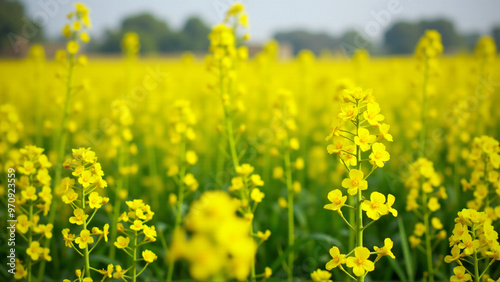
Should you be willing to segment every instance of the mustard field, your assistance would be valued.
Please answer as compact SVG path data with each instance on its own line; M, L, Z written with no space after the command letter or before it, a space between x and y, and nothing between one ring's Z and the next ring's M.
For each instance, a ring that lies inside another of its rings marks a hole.
M209 37L211 45L205 58L188 53L172 59L139 56L140 47L138 35L129 32L122 40L122 58L86 57L82 51L89 40L92 12L82 4L77 4L62 32L67 40L67 50L59 50L54 59L45 57L44 47L34 44L25 60L0 60L0 177L2 244L1 280L60 281L124 280L129 281L228 280L251 281L339 281L497 281L500 277L500 246L498 236L500 213L500 110L500 66L494 41L489 37L480 38L473 54L445 54L438 31L428 30L415 48L414 57L372 57L361 48L351 57L316 56L306 49L290 60L278 60L279 43L271 41L256 55L250 58L245 43L251 32L247 22L251 20L240 3L231 7L224 22L214 27Z

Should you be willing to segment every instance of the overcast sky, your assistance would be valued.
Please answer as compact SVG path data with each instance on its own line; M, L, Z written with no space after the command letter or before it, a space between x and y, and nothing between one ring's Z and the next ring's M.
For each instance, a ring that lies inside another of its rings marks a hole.
M431 19L439 17L445 17L452 20L460 32L479 32L485 34L490 32L492 26L500 25L500 1L496 0L475 1L471 0L385 0L381 1L369 0L266 0L243 0L249 16L250 30L253 42L261 42L271 38L274 32L281 30L287 30L300 28L312 31L324 31L334 35L339 35L347 29L354 29L367 35L374 40L379 40L384 28L399 20L416 21L422 19ZM178 28L182 25L186 18L192 15L200 15L209 25L214 25L222 20L224 12L234 0L89 0L81 1L91 8L91 17L93 28L91 35L102 35L105 29L118 27L124 17L141 12L150 12L160 18L166 20L171 27ZM66 23L65 14L72 10L74 1L68 0L21 0L26 6L29 18L41 20L49 37L59 36L61 27Z

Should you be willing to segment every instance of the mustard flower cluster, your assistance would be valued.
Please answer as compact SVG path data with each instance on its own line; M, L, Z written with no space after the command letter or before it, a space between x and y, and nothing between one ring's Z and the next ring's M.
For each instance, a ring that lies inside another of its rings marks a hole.
M122 50L126 57L131 59L136 58L138 54L140 49L140 45L139 38L138 34L134 32L126 32L121 42L121 46Z
M347 196L339 189L335 189L328 194L328 198L331 203L324 206L325 209L336 211L351 229L351 236L356 238L355 248L347 254L342 254L338 248L334 246L330 249L331 261L327 263L326 268L328 270L338 267L353 279L357 280L342 266L345 264L359 280L363 282L366 273L374 270L374 264L383 256L387 255L394 258L391 249L393 244L391 238L386 238L384 247L375 247L376 258L374 262L369 259L371 253L368 248L363 246L363 231L370 225L381 217L390 213L396 217L398 213L392 206L396 198L390 194L388 196L376 191L371 192L369 199L364 197L363 192L368 190L367 178L377 167L383 167L390 157L384 144L378 141L384 140L393 141L392 135L388 132L390 125L381 122L386 118L380 113L380 106L375 100L371 90L363 90L359 87L344 91L343 102L338 118L332 125L330 134L326 137L327 141L333 138L333 143L327 146L328 153L338 155L340 161L348 171L349 177L342 181L341 186L346 189ZM352 209L350 220L345 219L342 211L343 207ZM363 210L372 221L364 225ZM368 164L369 172L364 173L362 163ZM349 204L345 204L349 195Z
M432 162L424 158L419 158L409 166L409 174L405 182L405 187L409 190L407 196L406 210L414 212L420 221L414 225L413 233L409 238L410 244L412 248L417 248L425 253L428 266L428 274L431 280L435 272L434 265L433 252L439 242L446 239L447 234L443 227L443 225L438 217L433 217L432 214L441 208L440 199L447 199L446 189L442 186L442 181L441 177L435 170Z
M20 138L24 128L23 124L14 106L10 104L2 104L0 107L0 136L2 137L0 141L0 152L2 156L8 151L9 145L12 145L18 142Z
M78 268L80 273L76 279L80 281L85 278L91 278L90 270L98 271L90 265L89 255L102 239L108 242L109 224L105 224L101 229L96 226L91 228L90 224L99 209L109 201L109 198L101 196L100 190L107 187L107 182L102 178L104 174L95 154L90 148L80 148L78 149L72 149L73 157L64 163L65 168L71 170L72 177L65 177L62 181L60 188L63 194L61 198L63 202L71 207L73 211L72 215L69 219L70 223L76 226L75 229L66 228L62 230L63 239L66 247L72 248L85 259L85 264L82 269Z
M466 158L468 166L472 169L470 180L462 179L461 182L464 192L472 189L474 198L467 202L467 208L486 212L489 219L495 221L500 217L500 206L498 206L498 199L500 195L500 149L499 142L493 138L488 136L481 136L473 139L470 151L466 152Z
M71 12L67 15L67 19L71 21L71 23L65 25L62 30L62 34L67 40L66 51L60 49L56 54L56 60L62 62L68 61L71 66L77 62L82 65L87 65L87 58L82 55L77 58L76 55L79 52L81 43L87 43L90 41L90 37L86 29L90 29L91 27L90 19L89 14L90 10L82 3L75 3L75 11ZM68 52L69 58L67 55Z
M231 179L231 185L228 189L241 199L240 213L247 219L249 225L248 234L251 236L256 236L261 242L266 240L270 235L270 231L254 233L253 228L253 219L255 210L257 206L263 199L265 195L259 188L265 184L259 174L253 173L254 167L249 164L240 164L240 161L246 151L237 152L236 143L237 139L234 132L233 118L235 113L244 110L244 103L240 100L236 99L235 94L243 94L245 91L243 87L236 84L237 70L238 65L244 62L248 57L248 49L244 46L238 47L239 39L237 35L239 27L248 27L248 19L244 11L244 5L237 3L231 6L223 23L215 26L209 36L210 42L210 54L207 58L207 65L209 70L216 78L216 84L212 88L216 87L221 99L224 113L225 133L226 133L220 141L227 142L230 152L222 152L231 158L232 164L234 171L237 175ZM254 280L257 276L255 269L255 264L254 257L252 257L250 275L250 279ZM240 131L244 133L245 125L240 125ZM249 35L245 35L242 39L248 39ZM270 274L267 270L263 275Z
M189 101L185 100L177 100L170 115L170 125L169 137L172 149L165 161L168 168L167 175L173 178L179 188L178 193L169 195L169 203L172 205L177 205L177 209L176 214L180 215L180 211L186 194L197 190L199 185L193 174L189 172L189 168L198 162L198 156L196 152L187 148L189 142L196 139L196 134L194 127L197 121L195 114L193 112ZM179 222L180 225L180 217Z
M498 241L498 233L495 231L491 221L485 212L479 212L474 209L464 209L458 213L458 217L455 220L455 226L452 234L449 239L451 250L451 255L446 256L443 260L447 263L455 262L459 265L453 269L454 275L450 277L450 281L491 281L487 271L494 263L500 260L500 245Z
M489 98L493 96L495 92L493 85L494 85L493 79L495 62L497 49L494 39L488 36L484 36L479 39L475 48L474 53L477 64L470 76L478 79L474 81L475 87L474 91L478 97L482 97L474 114L474 119L471 123L476 129L476 134L480 135L483 134L488 134L497 128L494 123L494 119L490 119L490 114L495 102Z
M227 193L220 191L210 191L202 194L200 198L192 204L185 219L184 228L177 231L174 236L169 253L170 258L175 260L184 259L189 262L189 271L192 279L205 281L212 280L227 280L236 279L240 281L248 280L256 251L257 245L250 235L250 226L248 220L238 216L237 211L241 209L242 201L230 197Z
M415 51L415 55L419 63L419 67L422 67L432 75L437 71L437 57L442 54L443 50L443 46L441 42L441 37L440 33L435 30L426 30L425 34L420 39L418 43Z
M186 100L176 100L172 111L169 118L170 124L169 137L171 145L171 150L166 161L168 168L167 175L173 178L177 187L177 194L173 193L169 194L169 204L173 207L175 218L175 223L173 233L174 234L180 230L183 217L183 207L186 197L191 193L197 190L199 185L194 175L190 172L190 168L198 162L198 156L195 151L188 149L189 142L195 140L196 136L194 128L197 121L196 117L192 109L190 102ZM173 276L175 261L171 259L169 264L167 280L171 281Z
M222 101L224 108L225 115L232 115L235 110L239 107L243 107L242 102L237 100L234 96L235 88L235 83L237 76L237 66L247 60L248 56L248 50L246 46L238 46L238 42L237 31L238 27L248 27L248 20L244 10L244 6L239 3L235 3L227 13L224 23L215 26L212 30L209 36L210 42L210 54L207 58L207 68L216 77L216 84L211 86L220 92ZM243 39L248 39L248 35L245 35Z
M33 146L27 146L19 151L19 158L15 160L16 170L21 175L16 181L16 186L21 192L16 191L16 206L17 218L16 231L26 242L27 246L26 251L26 257L25 261L16 261L16 273L14 277L17 279L26 279L30 280L34 276L32 272L32 265L40 261L51 261L50 248L44 248L42 243L47 239L52 238L52 234L53 224L48 223L46 224L42 223L43 219L49 211L52 203L52 190L50 186L51 178L48 170L52 165L48 160L47 156L43 153L44 149Z
M132 201L126 201L128 208L128 212L123 212L118 219L118 230L123 236L119 235L114 243L115 247L123 251L132 258L133 263L130 267L125 269L120 265L113 265L111 263L103 274L110 278L136 281L137 277L146 269L148 265L157 259L157 255L150 250L146 249L140 252L140 247L148 243L156 242L157 232L155 226L145 224L152 220L154 213L149 205L144 204L143 200L136 199ZM137 270L137 263L144 260L145 264L139 272ZM143 258L138 258L140 253Z
M293 180L293 170L301 171L304 167L304 161L302 157L297 157L292 162L292 152L300 150L300 143L297 137L295 137L297 128L296 119L297 111L297 107L291 92L283 89L279 91L277 99L273 107L273 115L272 128L275 133L275 140L276 146L271 148L271 155L282 158L282 165L274 167L273 176L283 182L286 186L286 190L287 200L280 198L283 206L286 206L288 210L288 246L294 245L295 232L294 231L294 195L301 192L301 182ZM288 280L293 280L293 272L294 252L290 252L287 266Z

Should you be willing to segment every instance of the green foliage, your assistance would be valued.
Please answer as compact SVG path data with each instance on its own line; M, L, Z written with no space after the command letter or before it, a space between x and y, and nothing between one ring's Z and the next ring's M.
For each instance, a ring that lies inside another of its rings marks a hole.
M26 35L23 35L23 29L30 29L31 33L33 31L31 29L36 29L36 32L32 38L26 38L32 41L37 41L43 38L42 34L43 34L41 27L35 23L29 20L25 13L24 7L19 1L7 0L0 0L0 51L7 47L11 44L10 39L13 40L19 36L26 37Z
M384 34L384 44L387 52L391 54L410 54L414 52L414 47L420 38L426 31L431 29L436 30L441 34L443 46L447 52L453 52L464 46L464 41L461 35L456 30L453 23L451 21L444 19L437 19L435 20L426 20L415 23L403 22L398 22L391 26Z
M497 26L493 28L492 32L492 36L495 41L496 46L500 46L500 26ZM497 51L500 51L500 48L497 48Z
M198 17L192 17L187 19L182 29L178 31L172 30L166 22L148 13L143 13L128 17L123 20L119 30L110 30L106 31L106 40L97 47L97 51L112 53L117 53L121 51L120 45L123 35L127 32L134 32L138 34L142 53L173 52L189 51L200 52L205 52L209 47L208 35L210 31L209 27Z
M340 40L329 35L325 33L315 33L303 30L299 30L295 31L285 32L280 32L276 33L274 37L278 42L290 44L293 49L294 55L298 54L300 50L306 49L310 50L316 54L318 54L324 49L328 49L333 50L340 44Z

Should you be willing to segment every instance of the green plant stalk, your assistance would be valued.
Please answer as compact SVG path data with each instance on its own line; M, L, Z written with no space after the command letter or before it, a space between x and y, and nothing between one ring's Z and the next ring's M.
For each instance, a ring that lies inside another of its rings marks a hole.
M255 267L255 258L253 257L252 256L251 273L250 281L255 281L256 272ZM250 223L250 234L253 234L253 219Z
M239 160L234 139L233 124L230 111L227 109L226 105L223 104L225 119L226 123L227 137L231 155L233 165L235 170L239 165ZM255 259L253 257L251 267L251 277L250 281L255 281L256 272L255 269ZM223 80L222 69L220 69L221 76L220 77L220 83L221 97L224 92ZM249 229L250 236L253 236L253 219L250 223L250 231ZM233 87L229 87L231 91Z
M287 190L288 202L288 246L290 247L294 245L294 194L292 180L292 172L290 158L290 149L289 145L287 141L284 141L286 148L284 158L285 165L286 179ZM293 281L293 273L294 253L295 252L291 251L288 256L288 281ZM288 136L284 139L288 140Z
M137 250L138 246L137 245L137 231L135 231L134 238L134 242L133 259L133 263L132 268L133 272L132 279L133 282L136 282L137 278L137 271L136 264Z
M356 247L363 247L363 218L361 206L362 200L362 193L361 189L358 189L357 197L356 202ZM361 152L360 147L356 144L357 170L361 170ZM357 102L358 114L356 118L356 134L358 137L359 133L360 116L359 109L359 102ZM362 275L364 276L359 277L359 281L363 282L366 275Z
M121 175L121 171L124 166L124 146L122 145L119 151L118 156L118 170L119 176L117 180L117 183L115 191L115 197L113 207L112 221L113 223L111 230L110 238L110 242L115 242L117 237L118 230L117 229L118 218L120 213L121 204L120 193L124 187L124 175ZM111 244L110 247L109 257L112 261L115 257L116 253L116 248L114 244Z
M478 115L476 131L476 136L479 136L483 134L484 130L484 121L482 117L481 118L481 113L482 99L479 99L478 102L477 110ZM480 71L478 85L481 97L483 95L483 91L484 87L480 85L482 84L484 80L486 75L485 73L486 71L485 66L486 68L486 63L484 57L481 61L480 66Z
M90 274L90 267L89 254L88 243L87 246L86 245L84 255L85 263L85 271L86 277L91 277ZM85 192L83 186L82 188L82 198L81 202L82 206L82 210L86 211L85 210L85 203L86 199L85 198ZM86 218L83 222L83 230L87 230L87 221Z
M181 222L182 218L182 207L184 199L184 195L185 189L183 180L184 180L186 173L185 157L186 151L186 145L184 137L181 142L180 158L181 170L179 174L179 184L177 204L175 225L174 230L174 235L180 227ZM174 259L169 261L167 276L167 281L172 281L173 273L175 263Z
M478 251L474 250L474 281L478 282L480 281L479 268L479 261L477 257L477 252ZM472 226L473 239L475 240L476 238L476 234L474 226Z
M226 107L224 107L225 112L226 124L228 139L233 165L235 170L239 165L239 161L234 139L234 135L233 131L232 120L230 116L228 114ZM250 281L255 281L256 272L255 269L255 260L253 257L251 267L251 277ZM250 236L253 236L253 219L250 223Z
M66 88L66 94L62 120L61 127L59 135L59 143L57 147L57 164L55 167L55 174L54 187L52 190L53 201L52 201L48 219L48 223L54 224L55 220L56 211L58 210L59 203L59 199L56 194L57 185L61 184L62 174L62 162L64 162L64 153L66 145L67 137L67 129L69 117L70 103L72 87L71 86L72 82L74 63L75 57L72 53L69 58L69 66L67 83ZM38 280L43 280L45 269L46 260L42 260L40 264ZM51 238L47 238L43 247L48 249L50 246L51 240L54 236ZM54 252L54 256L57 256L58 252Z
M154 146L149 146L147 152L150 170L150 175L153 180L153 186L150 192L151 201L153 210L157 210L159 207L159 200L158 193L160 189L159 188L158 172Z
M349 230L349 249L351 249L351 250L355 248L356 238L356 232L351 227ZM356 221L356 210L354 209L349 209L349 222L351 222L351 223ZM349 205L353 207L356 207L355 198L350 196L348 197Z
M27 261L28 267L28 282L31 282L32 278L32 263L31 256L28 256L28 263ZM32 240L32 236L33 232L32 233L33 226L31 226L29 230L28 239L28 247L31 247ZM29 209L29 221L32 222L33 218L33 205L31 202Z
M124 188L128 192L127 185L126 176L121 174L121 170L126 164L126 152L128 152L128 146L121 144L119 148L118 159L118 170L119 176L117 180L117 185L115 191L115 200L113 206L113 211L112 218L113 224L111 229L110 240L111 242L115 242L117 237L117 226L120 210L121 204L120 193ZM131 73L132 67L132 61L129 57L125 62L125 70L126 90L129 94L131 87L132 77ZM116 248L114 244L111 244L110 249L109 255L110 259L114 260L116 253ZM123 127L120 123L119 132L122 132ZM128 145L128 142L122 141Z
M425 248L427 264L429 279L429 281L433 282L434 280L434 268L432 256L432 250L431 243L429 219L430 214L427 205L427 195L424 191L422 194L422 204L424 208L423 216L425 229Z
M421 119L422 127L419 136L419 141L418 156L419 158L424 157L425 141L426 132L427 112L427 87L429 76L429 64L428 60L426 60L424 68L424 79L422 87L422 100Z
M35 122L37 126L36 139L36 143L38 147L43 148L43 134L42 111L42 107L36 107L35 112ZM41 62L35 62L36 66L35 67L35 80L37 85L37 89L35 90L36 94L36 101L37 105L41 105L41 99L44 87L42 85L40 76L42 65L41 67Z
M239 161L234 139L233 125L231 117L232 112L224 103L222 100L223 105L224 114L226 125L227 137L230 151L233 164L235 170L239 165ZM224 77L222 69L222 59L219 63L219 71L220 75L219 79L220 83L220 94L222 99L224 94ZM228 87L230 92L232 89L232 87Z
M233 128L232 119L228 116L226 116L226 124L228 137L228 141L230 149L233 165L235 170L239 165L239 161L235 143L234 138Z
M487 177L488 173L487 172L487 166L488 168L487 158L489 157L485 156L484 157L484 169L483 182L485 183L486 187L486 192L487 190L489 194L489 181ZM489 207L490 207L490 198L488 197L486 197L486 205L485 209Z
M460 142L459 137L457 137L455 142L458 149L457 149L454 166L454 170L453 183L455 193L457 209L458 211L458 207L462 206L461 203L460 182L460 174L459 174L461 155L462 147L462 143Z

